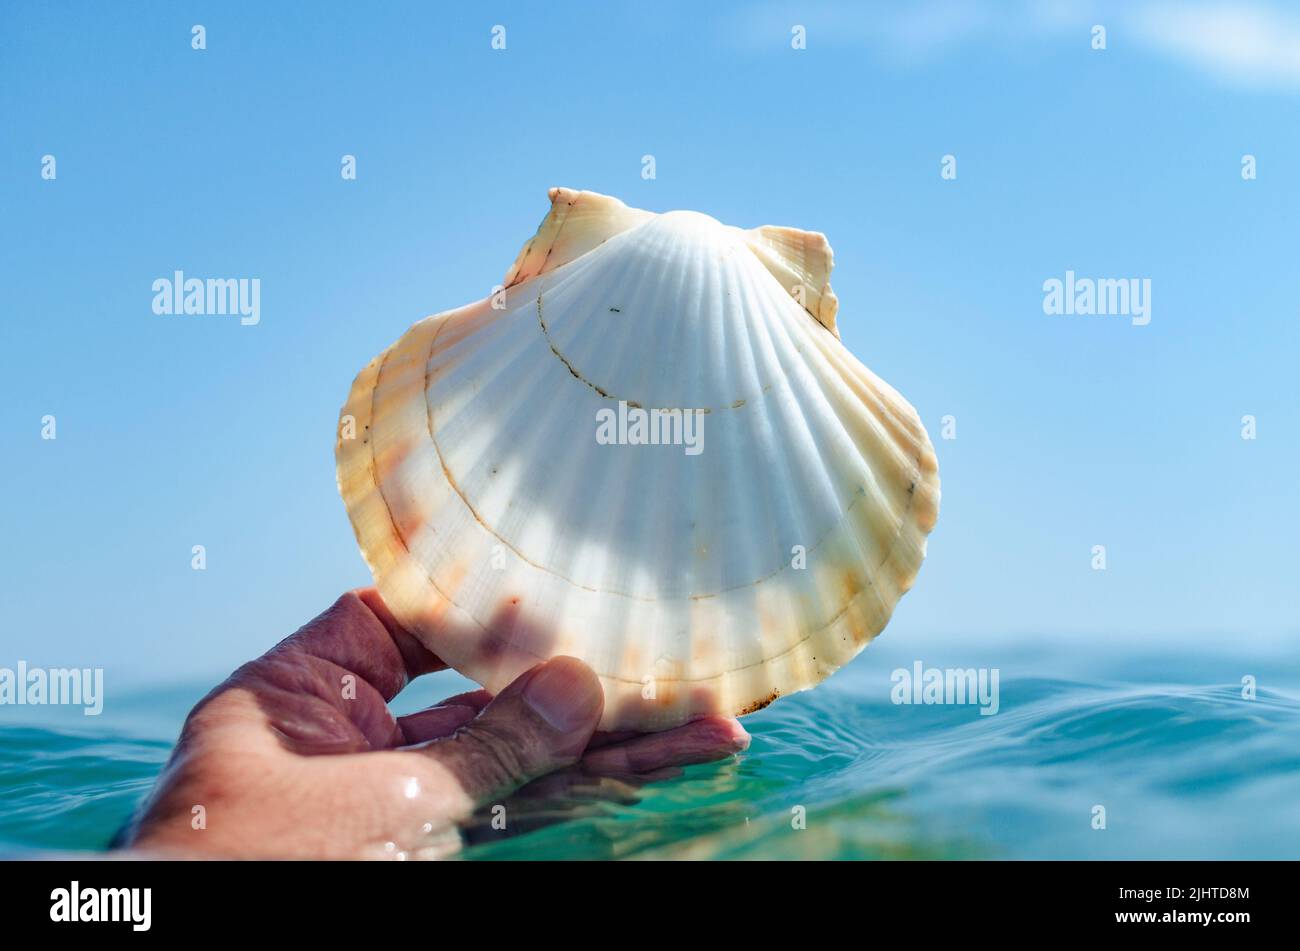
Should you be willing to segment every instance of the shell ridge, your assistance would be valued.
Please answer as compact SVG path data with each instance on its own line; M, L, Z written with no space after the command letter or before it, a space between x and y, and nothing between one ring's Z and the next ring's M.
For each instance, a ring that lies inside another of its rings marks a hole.
M803 288L805 298L800 305L838 339L839 333L836 324L838 301L831 287L830 276L833 269L833 251L824 234L782 226L765 225L743 232L749 247L792 298L794 293L791 281Z
M548 191L552 205L535 234L524 246L506 275L504 285L509 287L542 274L578 259L616 235L654 217L651 213L629 207L617 199L597 193L557 187ZM556 254L566 241L573 245Z
M409 555L410 547L397 521L383 485L383 480L378 477L376 465L376 440L373 434L369 441L369 456L373 490L385 510L392 535ZM379 359L375 374L375 383L370 392L370 418L375 419L375 405L383 372L392 354L397 350L401 340L384 352ZM455 604L454 600L448 593L443 591L435 578L426 569L425 576L430 587L450 604ZM430 352L434 346L434 342L446 325L445 320L438 324L431 337ZM486 632L487 628L469 613L462 609L462 613ZM449 317L456 312L446 312L445 317ZM378 576L381 571L372 567ZM370 559L363 545L363 551Z

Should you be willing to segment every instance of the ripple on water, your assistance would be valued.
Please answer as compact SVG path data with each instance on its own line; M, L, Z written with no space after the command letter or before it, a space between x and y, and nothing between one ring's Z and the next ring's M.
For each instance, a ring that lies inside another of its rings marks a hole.
M489 814L468 825L466 858L663 858L1224 857L1296 857L1300 850L1300 704L1287 695L1262 689L1254 702L1241 699L1239 688L1032 678L1002 679L1000 712L982 717L975 706L893 706L884 690L821 689L787 698L745 721L755 738L749 753L727 762L689 768L677 779L649 785L564 776L526 788L507 800L507 830L492 829ZM8 850L102 848L149 787L166 757L169 742L108 733L15 726L0 728L0 846ZM1106 807L1107 830L1092 829L1093 809Z

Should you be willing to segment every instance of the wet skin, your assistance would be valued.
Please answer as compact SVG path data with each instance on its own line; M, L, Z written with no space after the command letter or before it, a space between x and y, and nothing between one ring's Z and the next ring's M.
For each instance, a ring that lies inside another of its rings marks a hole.
M460 824L487 809L510 829L510 792L537 779L529 788L606 786L621 795L647 781L671 775L681 766L721 759L746 749L750 737L735 719L709 716L658 734L595 734L604 699L595 673L575 658L556 657L524 673L494 698L482 690L454 697L412 715L394 718L386 704L414 678L447 667L396 622L373 587L347 593L324 612L266 654L240 668L192 710L166 769L123 841L138 851L184 857L259 858L426 858L450 854L461 846Z

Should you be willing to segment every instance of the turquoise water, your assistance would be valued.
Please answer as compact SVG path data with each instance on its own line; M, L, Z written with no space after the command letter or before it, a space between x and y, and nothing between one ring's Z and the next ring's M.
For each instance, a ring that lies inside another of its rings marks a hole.
M1143 656L940 653L920 658L876 645L817 690L789 697L744 721L755 738L749 752L728 762L689 768L680 778L635 789L617 783L589 784L577 791L524 790L509 808L514 832L508 836L477 823L466 829L466 858L561 857L1161 858L1300 858L1300 671L1293 660L1190 656L1180 648ZM210 685L198 684L109 696L103 716L88 719L76 711L0 708L0 850L13 855L43 850L102 849L151 784L187 709ZM892 669L910 668L917 658L930 667L999 667L1000 709L989 717L970 705L895 705L890 698ZM396 705L404 713L463 686L453 675L439 675L408 690ZM1256 699L1243 699L1241 681L1248 674L1259 681ZM1094 807L1105 807L1106 829L1093 829Z

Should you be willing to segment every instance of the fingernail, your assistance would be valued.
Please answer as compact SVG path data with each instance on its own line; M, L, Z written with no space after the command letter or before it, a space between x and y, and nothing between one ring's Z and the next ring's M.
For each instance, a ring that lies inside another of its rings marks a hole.
M733 744L738 752L747 750L751 743L752 737L744 727L736 720L731 720L729 726L730 734Z
M557 731L568 733L584 726L593 726L604 697L598 679L586 665L572 657L556 657L538 668L524 688L523 697L525 703Z

